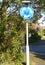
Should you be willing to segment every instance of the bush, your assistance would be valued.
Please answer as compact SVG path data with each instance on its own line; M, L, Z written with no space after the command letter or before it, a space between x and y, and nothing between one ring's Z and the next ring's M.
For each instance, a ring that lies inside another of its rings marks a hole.
M30 31L31 37L29 37L29 43L32 42L36 42L40 40L41 38L41 36L39 36L37 31L33 30Z
M0 24L0 65L2 63L9 62L9 63L13 61L15 64L16 65L21 65L22 63L22 55L23 57L22 52L21 44L23 44L23 32L22 34L23 30L22 28L24 28L23 23L19 23L22 21L22 17L21 19L19 15L18 16L16 15L12 15L8 17L6 21L5 20L4 21L5 17L6 16L2 17ZM16 17L15 18L15 16L16 16ZM18 18L20 19L17 19ZM19 31L19 29L20 29L20 30Z

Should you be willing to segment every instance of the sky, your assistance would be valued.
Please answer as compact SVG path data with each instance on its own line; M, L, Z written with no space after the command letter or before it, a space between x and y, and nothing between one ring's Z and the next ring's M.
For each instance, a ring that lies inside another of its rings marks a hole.
M14 5L13 7L11 3L11 6L8 7L6 13L7 17L8 16L13 13L16 9L16 7Z
M1 3L3 0L0 0Z
M39 26L41 26L45 27L45 13L42 9L41 12L42 17L36 21L41 25ZM5 13L9 14L10 12L14 12L15 11L15 7L11 7L13 6L7 8L7 12Z
M43 16L39 19L38 18L38 22L40 25L41 26L45 27L45 12L41 11L41 15Z

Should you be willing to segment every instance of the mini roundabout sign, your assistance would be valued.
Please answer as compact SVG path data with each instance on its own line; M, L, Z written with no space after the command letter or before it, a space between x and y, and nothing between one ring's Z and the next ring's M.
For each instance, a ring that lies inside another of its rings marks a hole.
M30 6L27 5L20 8L20 16L24 19L31 19L33 17L34 13L34 9Z

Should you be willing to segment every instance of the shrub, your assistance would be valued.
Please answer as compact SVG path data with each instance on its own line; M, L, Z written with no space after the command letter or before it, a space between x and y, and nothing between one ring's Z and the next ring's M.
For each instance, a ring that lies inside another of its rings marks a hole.
M32 42L36 42L40 40L41 38L41 36L39 36L37 31L33 30L30 31L31 37L29 37L29 43Z

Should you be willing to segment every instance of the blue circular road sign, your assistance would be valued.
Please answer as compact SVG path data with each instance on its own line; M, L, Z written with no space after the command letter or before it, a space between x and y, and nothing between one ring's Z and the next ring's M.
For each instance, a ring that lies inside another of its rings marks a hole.
M34 13L34 11L32 7L27 5L28 6L24 6L20 8L20 16L24 19L29 19L33 17Z

